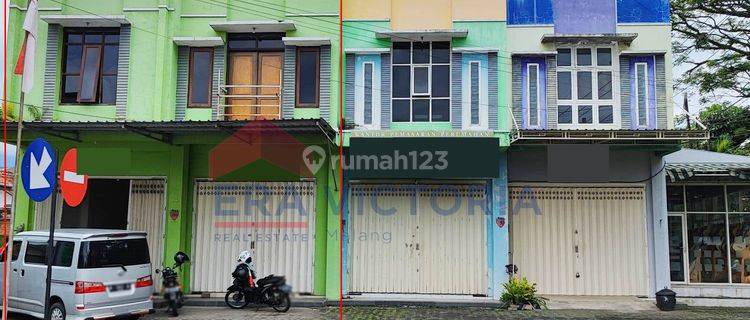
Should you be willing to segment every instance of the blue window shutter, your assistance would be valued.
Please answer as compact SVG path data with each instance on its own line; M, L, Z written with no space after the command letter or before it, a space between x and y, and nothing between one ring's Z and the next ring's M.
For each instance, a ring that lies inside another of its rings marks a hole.
M345 61L345 109L345 116L346 124L350 125L354 124L355 102L355 55L351 53L346 54Z
M185 116L188 96L189 60L189 56L190 48L186 46L178 46L177 67L176 93L175 120L180 121L184 120Z
M451 95L451 120L452 128L459 131L462 127L462 53L453 53L451 61L451 78L452 76L451 84L452 88Z
M118 59L117 87L115 107L116 113L116 119L119 121L125 121L127 114L128 82L129 73L131 26L128 24L121 26L120 31Z
M282 119L291 119L294 117L295 99L295 84L296 52L296 46L286 46L284 53L283 82L282 113Z
M326 45L320 47L320 77L319 81L320 85L319 99L320 117L330 122L330 103L331 99L330 95L331 77L331 45Z
M545 95L546 99L545 108L547 122L546 127L548 129L556 129L558 124L557 117L557 89L556 76L557 72L556 67L556 56L549 56L544 59L546 69L545 88L546 86Z
M62 63L58 63L58 46L61 30L60 25L54 24L49 24L48 29L44 73L42 108L42 121L52 121L55 106L57 105L58 99L57 75L58 67Z
M665 59L664 55L657 55L655 58L655 72L656 114L656 125L657 129L667 129L668 125L667 118L667 107L666 84L666 80Z
M491 51L488 55L488 124L490 130L498 130L499 125L498 112L498 96L499 92L498 83L498 66L497 53Z
M213 71L212 80L212 120L221 120L219 115L224 112L221 108L221 104L225 104L223 100L222 102L219 97L221 86L224 85L225 77L224 79L225 57L226 55L224 46L219 46L214 49Z
M381 54L381 124L381 129L386 129L390 128L391 118L391 58L389 53Z
M620 77L620 86L621 120L621 129L632 129L631 112L631 92L630 63L629 58L625 56L620 56L620 74L624 76Z

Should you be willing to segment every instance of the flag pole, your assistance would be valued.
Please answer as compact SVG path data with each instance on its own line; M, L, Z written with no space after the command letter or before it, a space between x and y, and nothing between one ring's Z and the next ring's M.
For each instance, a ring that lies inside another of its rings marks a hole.
M16 133L16 152L15 157L13 178L12 197L10 221L10 228L7 228L7 238L6 242L8 245L4 259L5 259L4 269L4 281L3 306L8 306L8 299L10 284L9 285L10 273L10 265L13 248L12 248L14 229L14 224L16 215L17 199L17 183L20 178L20 166L19 168L21 149L21 143L23 123L25 93L22 90L20 97ZM7 312L8 308L4 307L2 313L2 320L7 320L8 318ZM4 223L8 223L7 212ZM21 77L21 83L23 83L23 74Z

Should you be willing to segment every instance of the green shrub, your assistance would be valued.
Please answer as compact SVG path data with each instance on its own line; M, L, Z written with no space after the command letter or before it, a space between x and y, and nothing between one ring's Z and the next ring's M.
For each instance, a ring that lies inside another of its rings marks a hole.
M501 301L504 303L502 308L506 309L515 304L520 310L526 305L530 305L535 309L547 308L547 299L536 295L536 284L531 283L525 278L520 279L516 277L512 277L508 282L503 285L505 290L501 296Z

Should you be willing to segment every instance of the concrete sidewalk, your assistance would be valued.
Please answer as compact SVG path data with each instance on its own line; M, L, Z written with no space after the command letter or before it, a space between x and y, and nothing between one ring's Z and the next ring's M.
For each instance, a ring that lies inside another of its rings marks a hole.
M350 307L356 306L361 307L429 307L452 308L498 308L503 304L499 301L484 297L477 297L462 295L427 295L405 294L364 294L347 296L343 302L345 306ZM614 296L602 297L567 296L547 296L549 310L632 310L636 311L657 310L653 299ZM292 306L298 308L316 308L328 306L338 306L338 300L331 301L319 296L305 296L296 295L291 297ZM185 306L200 307L226 307L223 296L215 295L206 298L199 295L188 295L185 302ZM166 305L163 299L159 298L154 301L156 308L162 308Z

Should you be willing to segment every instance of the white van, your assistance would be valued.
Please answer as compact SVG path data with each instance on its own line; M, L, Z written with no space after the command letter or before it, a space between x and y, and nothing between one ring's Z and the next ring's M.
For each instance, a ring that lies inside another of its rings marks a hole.
M55 231L55 253L53 259L51 297L51 319L57 320L70 319L95 319L124 316L138 316L154 312L151 296L153 289L153 282L146 233L120 230L82 229L61 229ZM32 231L20 233L14 237L12 248L8 310L40 318L44 318L44 305L47 253L48 231Z

